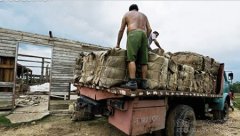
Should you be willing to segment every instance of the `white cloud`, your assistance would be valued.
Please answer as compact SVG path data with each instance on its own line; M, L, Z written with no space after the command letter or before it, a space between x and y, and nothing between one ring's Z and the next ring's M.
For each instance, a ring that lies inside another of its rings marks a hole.
M122 16L127 12L130 4L134 3L138 4L140 11L147 15L153 30L157 30L161 33L158 39L165 50L173 52L186 50L201 53L201 54L213 57L217 60L224 62L229 70L233 70L237 72L237 79L240 80L238 68L240 47L239 49L240 41L240 19L238 14L240 13L240 2L236 1L227 2L227 1L173 1L168 2L164 1L74 1L68 2L50 1L40 3L36 2L28 3L21 3L17 5L12 5L13 8L6 8L0 9L0 15L1 19L0 26L4 27L32 32L36 33L47 34L49 30L52 30L54 36L78 40L84 42L103 45L111 47L115 46ZM125 48L126 38L126 32L121 43L121 47Z

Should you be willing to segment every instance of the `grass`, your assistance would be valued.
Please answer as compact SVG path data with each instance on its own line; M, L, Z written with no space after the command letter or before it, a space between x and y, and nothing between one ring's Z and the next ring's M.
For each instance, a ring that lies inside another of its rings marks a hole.
M240 93L236 93L234 94L235 96L234 102L235 102L234 106L239 109L240 109Z
M11 126L12 125L9 119L8 119L3 115L1 115L0 118L0 126Z

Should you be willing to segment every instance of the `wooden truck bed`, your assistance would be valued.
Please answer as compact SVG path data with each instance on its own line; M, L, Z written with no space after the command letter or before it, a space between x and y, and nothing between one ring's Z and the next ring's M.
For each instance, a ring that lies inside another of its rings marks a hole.
M116 87L107 89L97 89L93 87L89 86L81 86L77 84L74 85L78 88L78 92L82 95L88 96L92 96L89 98L94 98L98 96L102 97L104 96L108 98L109 95L109 98L122 97L141 97L160 96L168 96L185 97L202 97L217 98L222 97L222 94L211 94L192 92L175 91L167 90L146 90L138 89L133 91L129 89ZM100 99L102 99L101 97ZM96 98L95 100L97 100Z

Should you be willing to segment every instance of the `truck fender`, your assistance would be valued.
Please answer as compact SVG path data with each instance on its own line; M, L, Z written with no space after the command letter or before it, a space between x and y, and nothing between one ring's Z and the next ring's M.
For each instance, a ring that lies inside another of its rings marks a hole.
M214 109L212 110L223 110L224 109L224 105L225 101L229 104L228 105L230 104L230 98L228 94L229 93L224 93L222 98L216 98L213 100L214 104L212 108Z

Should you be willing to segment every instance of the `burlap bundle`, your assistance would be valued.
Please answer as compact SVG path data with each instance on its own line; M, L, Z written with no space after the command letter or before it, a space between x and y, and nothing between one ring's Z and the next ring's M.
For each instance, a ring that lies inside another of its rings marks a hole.
M155 48L157 49L153 49L152 52L160 56L163 56L164 54L164 50L159 48Z
M193 84L192 82L194 78L194 68L190 66L186 65L178 65L178 91L190 91L191 93L192 89L192 84Z
M177 52L173 54L171 58L172 59L179 64L182 64L192 66L195 70L200 71L204 70L203 69L203 62L204 60L202 55L196 53L190 52Z
M169 90L173 90L174 92L177 88L177 79L178 69L177 65L173 60L169 60L168 68L167 77L167 89Z
M167 81L167 77L168 61L165 57L157 55L157 54L149 52L148 70L147 75L147 82L150 89L166 89Z
M83 64L81 77L79 81L80 83L87 84L89 85L93 83L94 75L95 75L95 71L97 67L96 55L92 52L83 57Z
M73 77L74 82L73 80L74 84L75 82L79 82L79 81L81 77L82 72L83 62L84 53L82 52L81 52L78 57L77 59L76 57L76 61L75 66L73 73L74 73L74 79Z
M215 61L216 60L213 60L210 72L214 77L216 80L216 76L217 77L220 66L220 63Z
M202 73L196 73L195 76L196 81L198 89L198 92L201 93L206 93L210 94L211 93L215 94L215 90L216 82L215 78L210 74L205 72L200 72Z
M96 73L94 79L94 84L102 87L109 88L113 86L115 86L122 83L126 77L126 50L113 48L115 49L113 49L106 51L100 55L100 58L98 62L97 61L98 66L96 70Z

